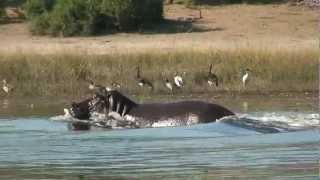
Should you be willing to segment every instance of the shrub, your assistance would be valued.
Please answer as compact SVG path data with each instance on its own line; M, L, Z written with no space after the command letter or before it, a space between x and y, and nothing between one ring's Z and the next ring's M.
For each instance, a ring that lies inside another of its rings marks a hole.
M31 19L34 17L36 17L40 16L44 13L50 11L53 7L56 1L57 0L27 0L23 7L25 7L24 8L26 12L27 17Z
M50 26L49 21L49 17L48 13L43 13L43 14L39 16L36 16L32 19L31 24L31 29L30 29L33 34L44 35L48 33L48 29Z
M114 22L118 29L123 30L128 30L136 28L140 25L144 23L156 22L162 20L163 8L163 4L162 0L103 0L101 5L101 9L103 13L109 16L114 18Z
M3 3L7 6L14 7L18 7L24 4L26 0L0 0L5 2Z
M1 8L0 6L0 17L1 19L4 15L5 17L5 12L4 8Z
M144 9L140 12L143 12L142 16L144 21L148 22L161 21L163 17L163 2L160 0L145 0L144 4L146 5L144 6L140 4L140 8L141 7Z
M66 36L83 35L91 35L112 30L129 30L138 28L141 25L145 23L155 22L161 20L162 18L163 9L162 0L80 0L47 0L43 1L39 0L27 0L25 7L28 18L32 21L31 25L32 25L31 29L36 33L41 34L44 32L55 36L60 35Z
M185 5L188 6L192 5L209 4L236 4L240 3L255 4L267 4L272 3L287 2L287 0L221 0L217 1L209 0L184 0Z
M0 18L1 18L5 15L5 11L4 6L5 8L4 1L0 1Z
M87 24L86 22L83 28L83 30L84 34L89 35L97 34L106 32L114 28L113 22L111 17L106 15L107 14L103 14L101 10L101 6L102 0L89 0L87 6L87 17L88 15Z
M71 0L65 1L61 0L56 4L50 16L50 32L54 35L61 34L61 32L63 36L70 36L78 34L82 34L84 27L88 20L86 3L83 1L75 0Z

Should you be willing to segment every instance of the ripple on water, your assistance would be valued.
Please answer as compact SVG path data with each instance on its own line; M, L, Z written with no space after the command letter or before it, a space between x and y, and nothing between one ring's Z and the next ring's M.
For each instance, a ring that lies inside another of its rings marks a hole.
M76 177L80 174L89 177L121 176L136 177L160 177L177 178L194 177L254 177L282 177L289 178L303 177L311 178L316 177L317 173L318 142L319 138L317 130L308 129L283 133L277 133L265 134L255 130L232 125L223 121L215 123L197 125L185 127L123 130L98 130L82 132L69 131L65 122L58 122L40 118L36 119L22 119L6 121L0 121L0 162L0 174L6 177L22 177L26 176L46 178L52 176L63 178ZM263 122L269 122L264 117L270 116L270 121L274 122L277 116L286 116L299 122L302 116L305 120L318 120L319 115L306 113L305 116L288 112L272 114L262 113L253 113L245 116ZM14 173L9 173L8 169L15 169ZM284 122L284 118L279 118L280 122Z

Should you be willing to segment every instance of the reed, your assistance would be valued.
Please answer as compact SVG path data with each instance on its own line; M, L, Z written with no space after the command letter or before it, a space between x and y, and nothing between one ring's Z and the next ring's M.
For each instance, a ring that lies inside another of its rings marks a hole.
M232 50L213 50L215 49L201 51L195 50L186 50L171 52L164 52L152 51L140 53L112 53L104 55L96 55L74 52L46 55L18 53L13 54L5 53L0 53L0 79L6 78L10 84L14 86L14 90L9 96L19 97L22 96L62 97L67 96L76 97L80 97L89 93L88 88L88 80L92 80L99 84L110 86L113 81L120 83L122 92L139 95L146 94L150 95L155 94L169 94L164 85L165 76L171 80L175 72L181 73L186 72L184 79L186 83L182 90L175 90L174 94L207 93L219 93L223 92L242 93L249 93L253 92L262 93L268 93L274 91L294 91L298 92L307 91L315 91L319 89L318 82L318 63L319 52L315 49L307 49L296 51L281 49L277 50L257 49L239 48ZM154 84L155 88L152 92L147 88L143 89L137 86L137 82L135 78L136 72L135 68L139 65L141 68L141 75L151 80ZM221 79L219 87L209 87L206 82L202 83L202 79L207 74L210 62L213 64L213 71ZM251 69L250 80L247 87L243 88L241 81L241 75L246 68ZM0 96L7 96L5 93L1 92Z

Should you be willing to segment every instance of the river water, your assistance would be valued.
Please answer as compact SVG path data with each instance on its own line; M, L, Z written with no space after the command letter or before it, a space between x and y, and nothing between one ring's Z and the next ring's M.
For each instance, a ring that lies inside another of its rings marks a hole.
M2 99L0 111L0 179L161 179L291 179L319 179L319 130L320 116L318 110L318 97L312 95L294 96L278 96L216 97L215 101L226 106L236 112L238 118L225 118L215 123L194 125L186 127L154 128L143 129L113 130L93 129L89 131L70 131L66 122L53 120L55 116L62 114L63 108L70 102L65 100L56 100L32 99L18 100ZM199 97L200 99L213 100L207 97Z

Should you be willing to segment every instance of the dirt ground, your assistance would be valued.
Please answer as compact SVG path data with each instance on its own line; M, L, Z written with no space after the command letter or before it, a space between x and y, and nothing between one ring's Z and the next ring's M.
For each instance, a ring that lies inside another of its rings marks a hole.
M199 10L193 9L188 9L180 5L170 5L165 7L165 19L176 22L185 21L192 21L193 28L187 29L182 32L171 32L159 30L157 33L121 33L110 35L91 37L56 38L36 36L32 36L28 29L28 24L24 22L20 23L9 23L0 25L0 52L9 53L31 53L50 54L64 52L104 54L111 53L148 52L150 51L167 52L181 50L197 50L218 49L225 50L241 48L255 48L286 49L293 50L297 49L310 48L314 49L319 47L318 43L319 37L319 10L312 10L305 7L292 6L285 4L280 5L227 5L223 6L201 7L202 18L199 20Z

